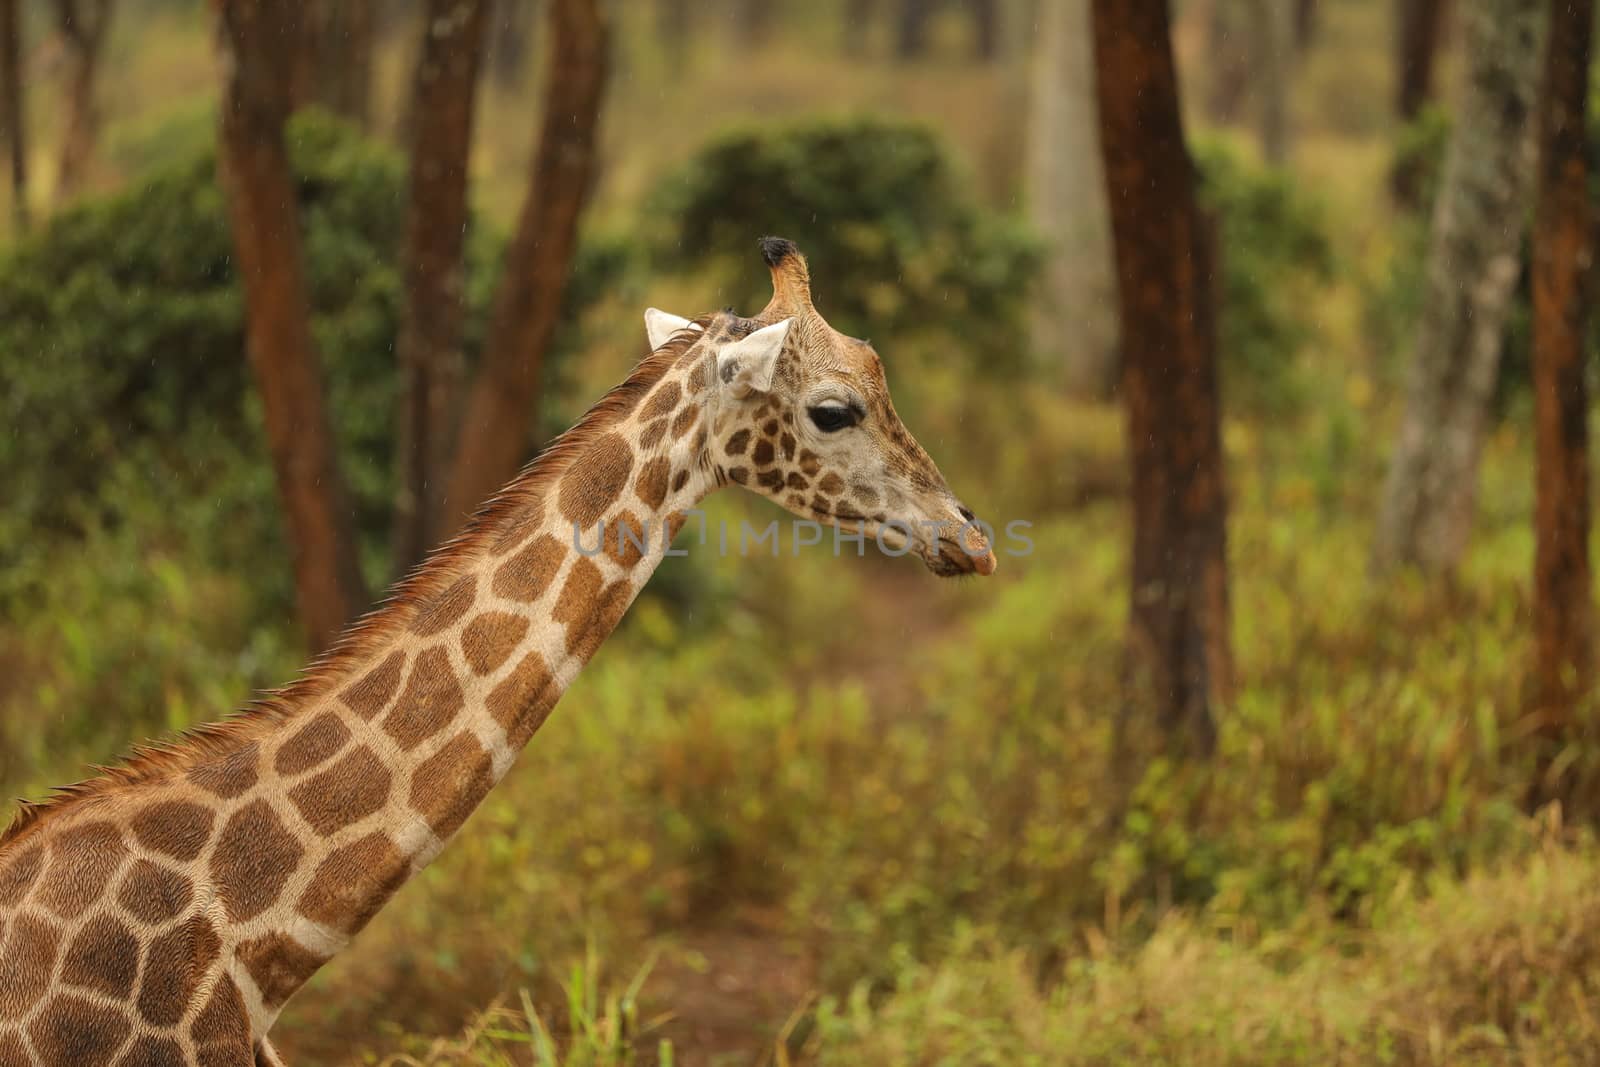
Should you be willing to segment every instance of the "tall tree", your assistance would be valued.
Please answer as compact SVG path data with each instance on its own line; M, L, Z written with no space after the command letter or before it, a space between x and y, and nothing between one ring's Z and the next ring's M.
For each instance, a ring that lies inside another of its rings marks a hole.
M1521 226L1534 156L1533 131L1544 17L1542 0L1472 0L1464 5L1467 70L1431 226L1427 289L1406 388L1405 412L1383 490L1373 555L1377 573L1407 563L1436 574L1454 569L1468 543L1475 508L1478 459L1500 356L1507 306L1520 269Z
M422 52L415 74L412 108L410 177L402 258L405 293L397 344L402 383L397 439L398 478L392 550L399 571L418 563L440 534L463 366L461 337L465 298L464 239L468 218L467 177L479 72L490 0L427 0L422 13L424 29Z
M326 408L318 355L313 343L294 188L284 137L284 124L291 109L292 86L281 74L292 67L299 41L295 0L213 0L220 12L226 83L221 110L219 166L245 301L247 349L261 396L265 427L291 544L299 612L312 648L325 648L367 600L356 556L352 525Z
M928 24L933 13L934 0L899 0L899 9L896 19L896 56L904 61L922 56L926 46Z
M73 195L83 183L98 140L100 113L96 96L96 84L100 60L114 10L114 0L56 0L57 23L66 52L66 119L57 178L57 196L63 198Z
M541 134L532 165L530 185L497 288L482 363L468 397L447 496L448 528L468 515L515 474L525 453L531 417L537 407L544 357L556 327L577 239L579 221L597 171L597 135L608 65L608 31L598 0L549 0L551 38Z
M1259 135L1264 157L1272 164L1281 165L1287 160L1289 131L1288 110L1294 42L1293 10L1282 0L1250 0L1251 50L1254 60Z
M1128 703L1125 719L1152 713L1167 737L1207 752L1215 742L1215 705L1232 691L1225 520L1210 231L1198 206L1194 168L1183 133L1167 0L1093 0L1093 35L1100 121L1119 295L1127 437L1133 478L1132 576L1127 657Z
M18 0L0 0L0 130L3 134L9 157L13 220L18 231L26 230L29 221L28 200L27 160L28 144L26 134L24 93L21 71L21 26Z
M1105 188L1094 99L1094 75L1088 0L1059 0L1041 7L1036 25L1028 146L1029 208L1035 227L1049 243L1044 289L1049 298L1037 302L1033 312L1032 337L1034 350L1062 367L1068 388L1076 393L1103 398L1111 396L1117 377L1115 290Z
M529 56L535 43L535 29L540 11L540 0L494 0L492 26L487 57L489 74L500 87L510 90L520 86Z
M1396 38L1396 111L1404 122L1416 118L1433 92L1435 62L1442 29L1445 0L1397 0L1398 32Z
M310 96L320 105L362 127L368 126L371 118L371 90L377 21L376 0L306 0L304 8L310 63Z
M1594 673L1593 575L1588 552L1590 493L1585 366L1586 309L1593 254L1592 212L1590 207L1587 115L1594 0L1552 0L1539 128L1538 201L1533 239L1533 368L1537 454L1534 619L1536 650L1536 703L1544 737L1553 744L1572 738L1579 702L1589 693ZM1545 782L1546 795L1559 795L1559 783Z

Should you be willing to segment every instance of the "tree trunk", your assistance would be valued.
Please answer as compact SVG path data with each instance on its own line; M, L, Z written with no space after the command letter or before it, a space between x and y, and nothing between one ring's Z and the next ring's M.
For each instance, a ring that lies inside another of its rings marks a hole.
M1229 124L1238 120L1251 83L1249 32L1241 0L1207 0L1208 6L1204 13L1207 40L1208 72L1206 102L1207 112L1216 124Z
M1432 221L1426 297L1406 389L1406 407L1383 493L1373 557L1376 573L1409 563L1435 575L1453 570L1468 544L1475 506L1477 468L1488 408L1497 373L1507 306L1520 269L1521 226L1533 158L1533 122L1543 28L1542 0L1475 0L1465 6L1467 76Z
M927 30L933 7L933 0L900 0L896 34L896 54L899 59L906 60L921 57L926 47Z
M100 116L95 94L100 56L114 8L113 0L56 0L58 26L66 48L66 119L56 186L58 199L68 199L82 187L98 140Z
M1058 0L1042 7L1037 20L1029 137L1029 205L1034 225L1049 244L1043 289L1046 298L1034 302L1032 329L1034 351L1062 368L1068 389L1077 394L1104 399L1113 393L1117 378L1115 292L1105 184L1094 103L1094 75L1088 0Z
M1415 119L1432 94L1435 62L1441 33L1444 0L1398 0L1396 110L1402 120L1408 122Z
M314 36L312 83L316 103L366 129L371 119L371 88L376 27L375 0L322 0L310 9L316 19L311 31Z
M1133 480L1133 539L1125 720L1153 718L1166 738L1207 753L1215 742L1215 704L1231 694L1233 675L1229 633L1226 533L1211 256L1213 240L1198 207L1193 166L1184 141L1166 0L1093 0L1093 33L1100 119L1119 295L1127 433Z
M1286 163L1288 152L1288 109L1290 86L1290 69L1293 47L1293 12L1283 0L1251 0L1250 17L1258 102L1259 135L1264 159L1278 167Z
M0 0L0 125L9 154L13 221L17 232L26 231L29 223L26 122L21 68L22 58L19 0Z
M743 47L755 47L764 43L770 35L774 14L775 0L740 0L735 10L736 30L737 41Z
M1001 35L1000 30L1000 12L997 0L968 0L968 10L972 20L974 37L974 54L980 61L991 62L999 56ZM1040 13L1042 18L1051 16L1048 10Z
M533 162L530 186L497 290L482 365L467 402L448 495L449 527L465 518L516 474L526 450L530 420L537 407L544 357L558 321L567 277L576 246L579 220L597 171L597 135L608 64L608 32L597 0L550 0L551 46L540 139Z
M398 472L392 549L398 573L416 564L440 536L454 428L462 377L461 335L465 293L464 240L468 217L468 171L478 75L490 0L429 0L424 9L423 48L414 83L411 167L403 254L405 297L397 344L402 383L396 448Z
M1319 0L1296 0L1294 11L1293 28L1294 47L1297 53L1303 54L1313 46L1319 26Z
M1589 557L1589 477L1585 356L1587 287L1593 256L1586 115L1593 15L1593 0L1552 0L1539 137L1538 200L1533 242L1533 365L1537 452L1534 624L1536 647L1535 702L1549 759L1560 742L1574 740L1578 708L1591 689L1594 663L1593 577ZM1560 783L1543 781L1545 800L1561 795Z
M293 555L299 611L311 646L320 651L368 601L357 563L350 519L325 403L318 358L312 339L293 184L282 128L290 109L290 86L282 74L295 61L291 51L298 46L293 0L216 0L221 13L226 85L221 110L219 169L226 196L236 260L245 298L247 348L261 394L264 420Z
M488 63L490 75L498 86L509 91L520 86L535 39L535 28L539 14L538 0L494 0L494 12L488 46Z

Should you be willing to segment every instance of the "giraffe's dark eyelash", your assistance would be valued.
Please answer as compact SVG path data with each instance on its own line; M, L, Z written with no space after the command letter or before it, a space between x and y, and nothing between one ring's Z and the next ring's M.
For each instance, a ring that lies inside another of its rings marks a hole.
M864 413L855 405L825 404L808 407L808 415L815 426L824 433L833 433L850 427L859 423Z

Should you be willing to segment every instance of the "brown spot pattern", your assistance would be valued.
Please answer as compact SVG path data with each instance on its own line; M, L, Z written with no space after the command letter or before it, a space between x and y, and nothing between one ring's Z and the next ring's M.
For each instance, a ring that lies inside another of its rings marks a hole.
M182 874L147 860L142 859L135 862L123 882L118 894L118 902L132 917L149 924L157 924L175 918L189 902L193 895L192 882Z
M561 510L568 520L584 530L593 528L626 484L633 465L633 453L625 440L615 432L599 436L577 460L562 481L558 500Z
M248 1021L241 994L230 975L223 974L219 979L205 1007L190 1025L190 1035L198 1045L228 1048L247 1048L249 1041Z
M788 488L802 490L808 488L809 482L803 475L795 471L791 471L787 477L785 483Z
M236 798L254 786L257 780L257 759L260 746L251 742L223 758L197 766L189 772L188 777L191 782L224 799Z
M838 496L844 488L843 480L835 473L829 472L818 482L818 488L829 495Z
M124 925L112 916L103 914L95 917L79 931L68 947L63 960L62 979L66 984L87 988L120 1000L129 997L137 971L139 955L139 944Z
M470 731L462 731L418 767L412 779L409 801L411 807L424 816L440 839L447 838L457 830L465 819L487 794L494 784L491 757Z
M210 871L229 920L236 923L255 917L275 900L303 854L302 848L286 830L266 801L257 799L235 812L225 825L210 862Z
M62 832L51 842L50 869L38 892L38 901L61 918L75 918L100 897L128 854L119 832L111 823L94 822Z
M784 475L781 470L769 469L758 473L756 479L758 484L769 489L777 489L782 487L784 480Z
M27 892L32 886L43 866L44 850L39 844L22 851L0 868L0 901L9 904L20 903Z
M261 992L264 1003L269 1007L274 1007L284 1002L326 961L326 957L314 952L287 935L274 932L240 944L235 955L245 966Z
M582 640L582 632L590 626L590 616L603 579L595 564L587 558L578 558L568 574L552 614L554 620L566 626L566 645L570 653Z
M551 534L543 534L496 570L491 589L496 596L522 602L533 602L544 592L558 569L565 555L561 544Z
M619 578L606 587L599 595L587 623L569 626L567 630L567 651L586 663L590 659L614 628L619 624L631 601L633 591L631 583L625 578Z
M510 675L491 692L486 701L486 708L504 730L511 745L518 748L526 744L545 719L554 702L551 698L552 676L542 656L536 651L527 654Z
M671 427L674 440L680 439L695 425L700 415L699 409L694 407L685 407L673 418Z
M671 468L670 460L663 456L659 456L650 460L645 464L635 485L635 489L642 501L650 508L658 508L665 499Z
M376 831L336 850L323 860L297 903L297 910L307 918L352 935L362 929L406 878L409 868L408 862L384 832Z
M674 475L671 488L674 493L681 492L689 480L690 474L689 470L686 468L680 470Z
M748 446L751 432L747 429L740 429L728 438L724 446L725 453L730 456L742 455Z
M436 646L425 651L418 656L405 689L393 709L383 720L383 728L407 752L436 733L465 707L462 689L454 676L446 650Z
M650 533L647 520L642 521L630 511L625 511L606 525L604 548L608 557L624 568L632 568L643 558L644 548L648 546Z
M500 531L491 545L491 553L496 556L504 555L521 545L539 529L544 519L544 501L542 495L535 495L532 499L524 503Z
M431 636L444 630L461 618L472 605L476 590L476 577L468 575L458 579L430 601L411 623L410 630L421 636Z
M341 692L341 700L364 721L369 721L386 707L399 686L406 659L404 652L395 651L361 679Z
M475 617L464 630L461 645L464 657L475 672L481 675L489 674L502 664L526 634L530 622L524 617L503 612L491 611Z
M185 1067L184 1051L178 1043L170 1038L145 1035L135 1040L128 1050L117 1062L117 1067Z
M288 795L302 816L319 835L327 836L379 810L387 799L390 785L390 773L375 753L367 746L360 746L333 765L292 789Z
M55 927L31 915L24 915L13 920L12 927L0 955L0 1020L20 1020L44 992L49 984L61 934Z
M774 450L771 440L762 440L757 442L752 454L752 460L758 466L766 466L771 464L775 457Z
M135 836L146 848L186 862L198 856L210 837L215 816L211 810L194 803L174 800L161 802L148 806L132 819L130 826Z
M350 738L351 734L338 714L328 710L315 717L280 747L273 764L280 775L291 776L305 772L323 763L334 756Z
M47 1067L83 1067L87 1064L102 1062L107 1051L118 1048L131 1030L131 1024L119 1010L99 1006L86 998L69 994L55 998L29 1025L28 1032L40 1062Z
M730 479L734 482L740 484L747 484L749 473L745 467L733 467L727 472Z
M656 388L641 409L640 419L647 420L663 417L671 413L677 406L682 396L681 388L677 380L668 380Z
M195 916L153 942L150 946L137 1000L138 1009L145 1021L154 1026L172 1026L184 1015L193 992L217 960L221 945L220 940L209 922L203 916Z
M657 419L645 427L639 438L639 446L641 450L647 451L655 447L664 438L668 425L668 420L664 417Z

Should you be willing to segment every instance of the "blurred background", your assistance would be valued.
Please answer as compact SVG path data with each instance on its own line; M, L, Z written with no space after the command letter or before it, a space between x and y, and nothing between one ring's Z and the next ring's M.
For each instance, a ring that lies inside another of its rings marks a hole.
M809 254L819 310L881 351L900 412L966 502L996 525L1026 520L1034 549L986 580L939 582L912 561L831 553L670 558L508 778L445 853L288 1007L273 1036L291 1063L1582 1063L1600 1046L1600 915L1586 385L1597 344L1584 314L1590 247L1589 0L307 0L0 0L0 797L39 796L143 739L219 717L293 672L524 461L624 376L644 350L643 309L759 311L770 288L755 239L781 233ZM761 525L778 514L749 494L719 494L712 516Z

